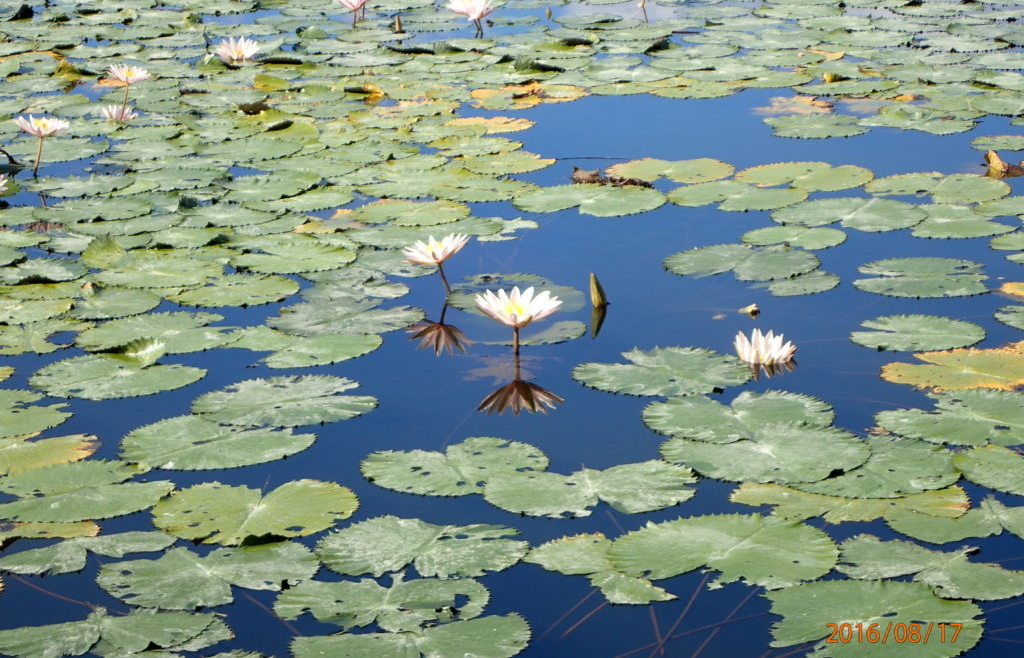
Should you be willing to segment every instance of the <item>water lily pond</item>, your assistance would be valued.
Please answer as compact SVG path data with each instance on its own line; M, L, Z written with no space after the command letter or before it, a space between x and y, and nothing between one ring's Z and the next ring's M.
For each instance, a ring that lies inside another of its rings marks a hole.
M69 1L0 3L0 654L20 658L169 656L406 658L640 656L984 658L1011 655L1024 643L1024 301L1024 165L1024 1L833 0L589 2L372 0Z

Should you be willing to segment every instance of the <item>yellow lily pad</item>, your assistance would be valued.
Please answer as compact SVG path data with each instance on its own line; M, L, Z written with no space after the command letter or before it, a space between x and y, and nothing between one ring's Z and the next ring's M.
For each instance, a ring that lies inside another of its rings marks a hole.
M931 365L912 364L896 362L885 365L880 374L888 382L909 384L919 388L932 388L937 391L962 389L985 388L1012 390L1024 383L1024 340L1000 348L988 349L960 349L956 350L918 353L913 356Z

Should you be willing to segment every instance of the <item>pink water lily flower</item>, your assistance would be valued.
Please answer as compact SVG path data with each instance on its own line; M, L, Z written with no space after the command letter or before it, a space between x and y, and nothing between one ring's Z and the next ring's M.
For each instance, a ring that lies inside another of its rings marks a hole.
M365 5L368 0L337 0L338 3L349 9L352 13L352 23L354 27L357 20L365 18Z
M791 361L798 347L791 342L784 342L784 334L774 335L772 331L763 335L759 329L754 329L749 340L742 332L738 332L734 342L735 348L740 359L753 366L761 366L780 365Z
M418 241L402 251L408 262L425 265L436 265L446 291L450 293L451 289L443 268L443 262L463 248L469 241L469 236L462 234L449 234L439 241L430 235L428 242Z
M467 16L467 18L475 23L477 30L477 37L482 37L483 33L482 19L492 13L497 9L497 5L492 4L489 0L451 0L447 6L450 11Z
M256 41L243 37L236 38L228 38L220 42L213 52L218 57L224 62L228 64L233 64L251 60L259 50L259 46Z
M26 132L39 138L35 164L33 171L33 177L37 176L40 165L44 138L53 135L58 134L68 129L70 124L67 120L45 117L35 117L30 115L15 117L12 121Z
M469 236L462 234L450 234L438 241L431 235L427 242L419 241L402 251L408 262L426 265L440 264L463 248L469 242Z
M115 64L109 67L107 73L109 78L120 82L125 85L129 85L149 79L152 75L145 69L132 65Z

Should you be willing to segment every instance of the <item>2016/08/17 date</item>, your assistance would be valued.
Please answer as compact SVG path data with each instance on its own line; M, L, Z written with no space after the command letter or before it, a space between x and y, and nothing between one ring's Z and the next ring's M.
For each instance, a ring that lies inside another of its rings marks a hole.
M831 632L824 642L829 643L886 643L890 641L897 643L927 643L932 637L933 630L937 629L934 639L943 642L955 643L963 625L962 623L899 623L887 622L883 628L877 623L866 624L832 623L825 624Z

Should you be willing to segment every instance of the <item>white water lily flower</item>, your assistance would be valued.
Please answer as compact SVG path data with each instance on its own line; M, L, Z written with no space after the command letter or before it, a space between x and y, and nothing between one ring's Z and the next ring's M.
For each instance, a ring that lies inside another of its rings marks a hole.
M29 114L27 117L23 116L15 117L12 121L24 131L30 134L41 138L60 133L68 129L70 125L69 121L57 118L43 117L35 117Z
M751 365L770 365L783 364L791 361L797 349L791 342L784 342L784 334L774 335L772 331L762 335L759 329L754 329L749 340L741 331L737 333L735 340L735 348L740 359Z
M109 121L120 123L128 122L138 117L138 113L121 105L107 105L102 107L101 111L104 118Z
M541 319L556 311L563 302L546 291L535 296L533 286L521 293L518 287L514 287L510 295L501 289L496 295L493 291L485 291L484 295L475 295L475 302L478 309L492 318L517 329L526 326L535 320Z
M145 69L132 65L115 64L109 67L107 73L109 78L119 81L125 85L130 85L150 78L151 74Z
M402 251L408 262L417 264L430 265L439 264L463 248L469 242L469 236L462 234L449 234L439 241L430 235L428 242L418 241Z
M7 184L8 180L4 174L0 174L0 192L3 192L7 191Z
M259 46L256 41L243 37L238 38L229 38L220 42L213 53L225 63L236 63L251 60L259 50Z

